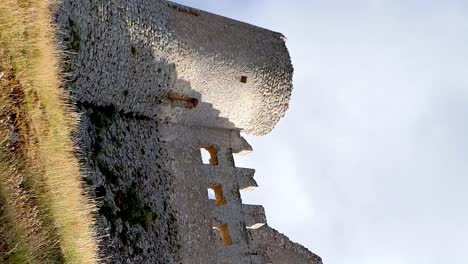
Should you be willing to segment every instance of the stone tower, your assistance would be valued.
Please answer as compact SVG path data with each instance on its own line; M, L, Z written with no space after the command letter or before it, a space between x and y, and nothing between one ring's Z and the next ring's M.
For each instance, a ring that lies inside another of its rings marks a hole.
M257 188L253 169L235 167L233 154L244 154L253 150L239 132L263 135L271 131L287 109L292 87L292 67L287 49L281 34L191 8L165 1L131 0L63 0L55 18L60 28L60 39L67 52L69 78L67 87L71 92L78 110L82 115L78 140L85 169L85 180L99 204L98 226L102 239L100 248L103 259L110 263L299 263L322 264L320 258L267 225L264 207L242 204L240 192ZM201 149L209 153L210 158L206 165L202 162ZM207 195L208 191L214 194L211 200Z

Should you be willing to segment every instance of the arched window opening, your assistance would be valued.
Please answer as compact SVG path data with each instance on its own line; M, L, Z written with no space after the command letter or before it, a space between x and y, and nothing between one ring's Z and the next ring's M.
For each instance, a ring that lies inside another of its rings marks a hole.
M222 225L217 225L213 226L213 229L218 232L220 237L223 244L223 245L227 246L232 245L232 241L231 237L229 233L228 225L226 224L220 224Z
M218 149L213 145L210 146L202 147L200 149L203 164L218 165Z
M219 184L217 185L215 185L208 188L208 198L211 200L215 200L215 204L218 206L225 205L226 203L226 201L223 194L223 190L221 185Z
M209 188L207 189L208 193L208 199L211 200L215 200L216 198L215 191L211 188Z

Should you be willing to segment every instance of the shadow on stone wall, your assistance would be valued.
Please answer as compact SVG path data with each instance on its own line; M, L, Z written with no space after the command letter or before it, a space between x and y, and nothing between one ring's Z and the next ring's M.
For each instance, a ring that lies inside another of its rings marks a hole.
M56 18L60 31L59 38L65 50L66 87L72 95L71 100L81 116L77 140L80 150L78 154L83 164L83 178L87 185L89 194L96 199L98 205L97 226L100 239L99 244L102 261L110 263L178 263L179 238L177 226L176 212L169 202L173 187L173 176L170 169L172 161L166 150L167 145L160 131L160 127L177 120L184 124L210 125L217 124L225 128L234 128L234 124L219 116L220 112L202 100L201 94L192 89L188 81L177 79L175 65L155 56L153 47L146 42L136 41L132 38L126 21L141 21L141 13L131 13L128 1L84 1L64 0L59 6ZM199 100L197 107L191 110L171 108L166 96L171 88ZM136 5L138 1L131 1Z
M195 108L189 109L179 109L177 116L175 121L179 124L183 124L189 126L196 126L215 127L229 129L236 129L234 123L230 122L229 119L220 116L220 111L213 107L213 105L209 103L203 102L203 98L201 94L197 91L192 88L190 82L185 80L180 79L176 79L173 86L178 93L186 95L190 97L198 99L199 103Z

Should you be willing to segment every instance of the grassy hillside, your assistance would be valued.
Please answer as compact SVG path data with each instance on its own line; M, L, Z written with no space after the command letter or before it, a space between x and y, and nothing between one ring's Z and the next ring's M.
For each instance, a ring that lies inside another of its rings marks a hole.
M95 263L97 252L93 222L93 206L89 199L85 197L80 177L79 164L73 154L74 146L70 134L75 127L77 118L67 103L66 96L62 88L59 59L54 40L54 28L51 23L51 0L1 0L0 9L0 205L0 263Z

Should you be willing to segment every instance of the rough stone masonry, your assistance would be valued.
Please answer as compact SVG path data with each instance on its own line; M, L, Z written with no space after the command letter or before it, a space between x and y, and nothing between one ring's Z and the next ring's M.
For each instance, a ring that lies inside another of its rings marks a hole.
M253 150L239 132L263 135L271 131L287 109L292 87L293 70L288 52L281 34L184 6L165 1L151 0L63 0L56 12L56 21L59 28L59 39L66 52L67 87L81 116L79 135L80 157L84 165L84 178L99 206L100 257L107 263L249 263L256 264L273 263L322 264L319 257L267 225L264 208L258 205L242 204L240 192L257 188L253 169L235 167L233 154L244 154ZM206 151L211 158L204 165L200 150ZM213 194L212 198L207 196L208 189Z

